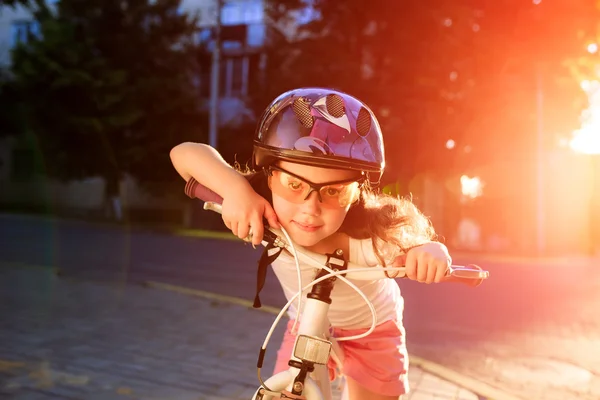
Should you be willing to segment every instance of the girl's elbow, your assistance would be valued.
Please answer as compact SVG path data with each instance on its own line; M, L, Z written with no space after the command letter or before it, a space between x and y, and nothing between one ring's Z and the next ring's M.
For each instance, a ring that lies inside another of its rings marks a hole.
M172 162L175 162L184 158L190 151L190 149L197 145L197 144L190 142L184 142L182 143L177 145L172 148L170 152L170 158Z
M190 176L187 170L186 163L186 154L188 154L188 148L187 143L182 143L172 148L169 154L171 162L173 166L180 175L187 181Z
M173 158L178 156L182 149L186 147L187 142L183 142L185 143L181 143L173 147L170 151L170 158L173 159Z
M171 149L171 155L180 152L184 149L189 148L192 143L190 142L183 142L175 146Z

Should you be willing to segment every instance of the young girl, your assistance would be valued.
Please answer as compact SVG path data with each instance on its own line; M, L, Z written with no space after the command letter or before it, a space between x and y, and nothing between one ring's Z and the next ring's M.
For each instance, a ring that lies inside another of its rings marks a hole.
M317 253L332 253L338 249L352 262L364 265L406 266L407 277L424 283L440 282L452 261L444 245L434 241L434 231L429 222L410 201L376 193L369 188L378 183L385 165L382 133L374 114L363 102L347 94L334 90L319 88L303 88L284 93L272 102L262 116L255 135L253 163L257 171L251 174L243 174L228 165L214 149L206 145L193 143L182 143L171 150L171 158L175 168L189 184L197 181L223 197L222 216L227 227L238 237L245 238L252 229L254 244L260 244L264 232L263 217L273 227L286 229L295 243ZM393 278L373 281L354 281L375 306L378 325L372 334L361 340L339 342L346 356L340 370L346 376L350 399L384 400L395 399L408 391L408 359L402 322L403 300L397 283ZM334 336L340 337L364 333L371 325L371 315L368 307L356 292L339 281L332 291L329 318ZM289 301L297 289L297 271L292 255L283 253L271 264ZM278 355L275 372L287 369L294 342L290 321ZM314 278L315 269L302 264L302 282L309 282ZM290 306L289 314L292 319L296 316L296 310Z

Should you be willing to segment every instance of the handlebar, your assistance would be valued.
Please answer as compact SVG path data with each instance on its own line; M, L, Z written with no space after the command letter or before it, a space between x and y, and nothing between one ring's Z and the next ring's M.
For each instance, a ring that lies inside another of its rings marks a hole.
M262 244L267 245L271 244L285 249L296 256L299 290L279 313L270 330L261 349L258 366L258 375L260 380L260 371L262 364L262 358L270 338L278 322L291 303L297 299L298 303L296 320L299 320L301 305L302 293L309 288L325 279L336 276L348 285L360 295L369 307L372 317L371 327L365 332L355 336L349 336L337 339L338 341L359 339L367 336L373 332L376 327L377 319L376 311L372 303L356 285L348 279L361 280L390 279L385 271L399 271L402 278L406 278L405 267L386 268L379 266L365 268L347 261L347 270L339 270L327 262L329 257L312 252L293 243L287 243L285 238L289 238L287 232L265 225L265 229ZM474 265L465 267L453 265L447 271L445 281L451 281L463 283L472 286L478 286L483 280L489 278L489 273ZM186 185L185 192L190 198L198 198L204 201L204 209L221 213L222 197L191 178ZM318 277L306 287L302 287L299 259L317 268L328 271L327 275ZM250 236L243 240L249 241ZM310 312L306 318L311 318ZM264 387L267 386L261 381Z
M458 282L466 284L470 286L476 286L480 284L482 280L489 278L489 272L483 270L475 265L463 266L453 265L448 268L444 281L451 282ZM348 261L347 266L346 278L357 280L372 280L389 278L385 271L399 271L397 278L407 278L403 268L386 268L379 266L366 268ZM302 261L320 268L327 263L327 257L323 255L312 252L294 243L294 247L298 256ZM281 230L271 227L265 226L267 230L275 235L275 244L292 252L291 246L286 240ZM210 201L206 201L203 209L221 213L221 205L215 202ZM268 244L263 239L263 245Z

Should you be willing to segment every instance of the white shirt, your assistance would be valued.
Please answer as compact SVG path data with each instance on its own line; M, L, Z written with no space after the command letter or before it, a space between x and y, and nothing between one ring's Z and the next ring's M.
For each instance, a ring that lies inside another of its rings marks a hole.
M328 314L331 325L338 328L346 329L369 328L372 322L371 311L362 297L353 289L338 278L335 283L331 296L332 301ZM368 281L360 280L351 280L366 296L372 303L376 311L378 325L389 320L401 321L404 305L399 286L395 280L390 278ZM273 269L283 289L284 294L288 301L298 292L297 271L293 256L283 251L272 264ZM359 265L371 267L379 264L374 252L371 239L361 240L350 238L349 245L349 261ZM311 266L300 262L302 281L302 286L309 284L319 271ZM292 319L296 318L297 298L288 309L288 314ZM310 290L303 293L303 305Z

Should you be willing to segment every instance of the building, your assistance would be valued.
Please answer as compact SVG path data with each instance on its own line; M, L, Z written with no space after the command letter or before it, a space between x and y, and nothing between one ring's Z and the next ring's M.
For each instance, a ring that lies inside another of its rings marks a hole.
M244 107L244 100L248 94L251 75L258 73L262 59L261 51L265 43L266 37L266 30L264 4L262 0L229 0L223 2L221 10L221 26L222 50L221 54L219 92L220 97L219 118L219 125L236 125L248 120L253 120L254 116ZM218 1L214 0L182 0L182 11L192 14L198 12L200 16L199 24L201 29L198 35L198 41L204 43L209 51L214 50L214 32L216 24ZM207 100L210 96L211 70L201 71L200 82L200 92Z

